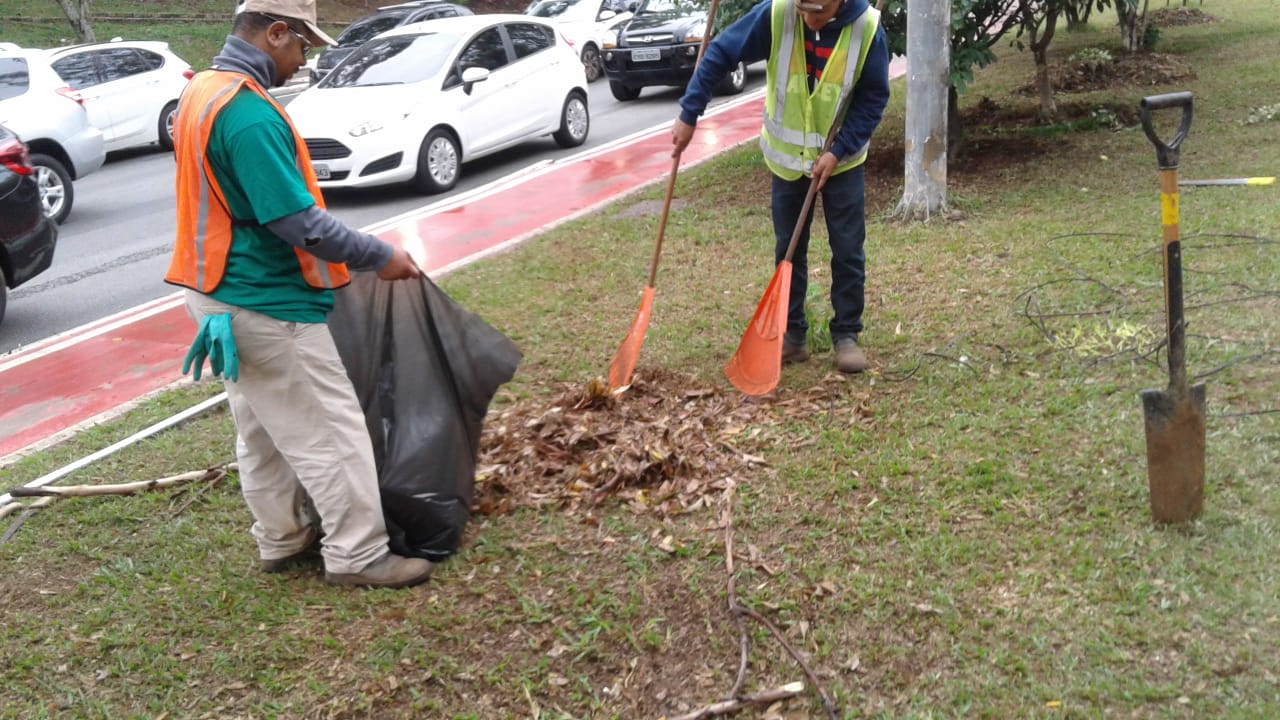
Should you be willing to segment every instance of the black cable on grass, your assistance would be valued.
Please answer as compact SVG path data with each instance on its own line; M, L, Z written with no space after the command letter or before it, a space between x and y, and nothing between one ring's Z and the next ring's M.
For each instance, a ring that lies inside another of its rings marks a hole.
M1127 299L1136 296L1125 288L1115 288L1082 270L1064 252L1061 257L1062 267L1070 276L1051 279L1024 290L1014 297L1013 312L1024 319L1041 334L1051 348L1062 349L1063 335L1052 325L1055 320L1109 316L1129 323L1140 317L1140 324L1149 326L1153 318L1164 315L1155 306L1163 302L1163 294L1154 294L1150 301L1134 306ZM1247 304L1280 298L1280 289L1269 288L1236 279L1188 291L1184 296L1184 312L1216 307ZM1251 246L1271 251L1280 241L1267 237L1237 233L1191 233L1181 238L1185 261L1188 254L1198 254L1202 257L1215 251ZM1088 364L1092 366L1123 358L1162 366L1167 343L1166 333L1162 327L1148 346L1135 345L1094 357ZM1042 296L1047 289L1064 286L1071 283L1085 283L1095 286L1096 290L1085 290L1075 302L1082 305L1091 302L1088 294L1100 291L1106 303L1081 309L1063 310L1046 306ZM1194 374L1190 379L1196 381L1217 375L1237 366L1256 363L1280 356L1280 351L1266 350L1234 357L1217 367ZM1227 279L1231 271L1201 268L1191 263L1184 265L1184 274L1193 277ZM1071 233L1052 237L1050 241L1095 237L1128 238L1142 240L1138 235L1117 233ZM1238 339L1190 333L1187 338L1201 340L1202 347L1217 344L1241 344ZM1149 262L1152 255L1159 257L1161 250L1159 243L1153 247L1144 241L1144 249L1130 256L1130 261ZM1214 417L1231 417L1236 415L1222 413Z

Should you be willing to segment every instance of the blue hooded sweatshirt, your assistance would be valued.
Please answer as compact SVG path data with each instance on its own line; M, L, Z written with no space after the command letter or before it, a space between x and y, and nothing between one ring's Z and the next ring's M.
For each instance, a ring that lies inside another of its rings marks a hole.
M762 0L745 15L720 33L709 43L705 54L679 103L681 107L680 120L696 126L697 118L705 111L713 90L740 61L750 64L767 59L772 47L772 0ZM830 150L838 157L847 156L867 143L881 119L889 98L888 53L883 27L878 27L854 90L850 108ZM820 73L825 60L815 57L814 47L830 48L843 28L856 20L868 7L868 0L845 0L837 15L816 33L802 24L812 86L815 72Z

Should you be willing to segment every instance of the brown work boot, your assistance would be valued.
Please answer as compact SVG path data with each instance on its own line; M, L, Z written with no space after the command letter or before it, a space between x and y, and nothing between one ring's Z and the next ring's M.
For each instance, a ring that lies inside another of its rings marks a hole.
M835 347L835 366L841 373L858 373L866 370L869 366L866 356L854 338L844 338L837 341Z
M805 343L798 344L794 344L788 341L784 338L782 349L782 355L781 360L783 364L801 363L807 361L809 357L809 352Z
M420 584L428 580L432 571L432 565L428 560L417 558L410 558L388 553L359 572L346 574L325 572L325 580L327 584L334 585L359 586L373 588L402 588Z
M320 534L313 529L308 540L302 549L290 555L281 558L267 559L260 559L260 568L263 572L273 574L283 573L292 570L301 568L319 562L320 558Z

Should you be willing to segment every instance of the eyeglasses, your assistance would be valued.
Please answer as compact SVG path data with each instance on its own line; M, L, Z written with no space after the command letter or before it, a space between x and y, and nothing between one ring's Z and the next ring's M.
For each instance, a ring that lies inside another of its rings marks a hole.
M301 50L303 58L305 59L314 46L306 37L294 29L286 20L269 15L265 16L275 22L280 22L285 23L287 30L301 43Z

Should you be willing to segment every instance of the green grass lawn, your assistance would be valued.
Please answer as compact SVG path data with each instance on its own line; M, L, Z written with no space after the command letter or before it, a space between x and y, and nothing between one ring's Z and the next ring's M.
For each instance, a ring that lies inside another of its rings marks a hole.
M1208 384L1208 450L1205 515L1183 528L1150 523L1140 389L1165 387L1159 193L1154 150L1138 127L1066 121L1052 129L971 125L949 168L950 215L910 226L887 219L900 191L904 87L900 80L869 160L869 285L864 342L875 371L850 379L831 372L824 231L815 222L810 307L813 360L785 370L776 398L744 404L721 374L772 273L766 172L751 146L681 174L656 285L658 298L640 362L644 398L672 397L726 446L765 460L696 478L707 504L656 503L661 488L628 486L599 506L569 501L571 466L550 504L481 478L479 493L504 509L474 518L464 549L416 591L357 591L328 588L315 570L280 577L260 575L234 475L181 509L197 488L128 497L64 500L31 516L0 553L0 717L633 718L678 715L724 697L739 671L738 633L726 609L725 520L732 517L736 598L777 624L848 718L1280 717L1280 424L1280 189L1188 188L1181 194L1191 373ZM650 188L444 279L445 290L516 340L526 359L491 414L546 411L602 375L634 315L647 272L663 187ZM1194 70L1194 79L1176 84L1108 87L1058 98L1062 104L1133 109L1143 95L1190 89L1197 107L1180 168L1183 178L1274 175L1280 167L1277 121L1246 123L1255 108L1279 103L1280 23L1269 0L1197 4L1215 22L1162 28L1158 50ZM220 410L80 470L67 483L118 482L156 478L233 460L234 427ZM207 382L151 399L125 417L0 470L0 486L18 486L218 392ZM1004 46L962 99L962 113L975 118L984 99L1011 115L1032 113L1030 57ZM749 691L805 678L763 628L749 623ZM1082 33L1060 33L1050 56L1058 64L1084 46L1120 50L1110 14ZM811 691L778 707L774 717L823 717Z

